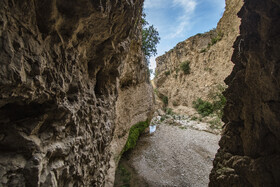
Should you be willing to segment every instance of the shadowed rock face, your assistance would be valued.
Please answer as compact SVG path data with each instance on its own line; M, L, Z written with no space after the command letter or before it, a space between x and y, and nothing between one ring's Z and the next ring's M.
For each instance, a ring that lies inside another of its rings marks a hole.
M133 124L147 119L153 107L152 92L148 79L146 63L143 59L141 49L140 27L139 22L141 14L143 0L128 1L124 0L113 1L105 0L96 1L86 0L22 0L18 1L10 0L1 0L0 5L0 133L0 186L104 186L105 178L113 173L114 169L108 171L110 166L109 161L116 162L112 157L119 154L126 140L129 127ZM115 136L120 138L113 141L116 145L112 147L112 140ZM129 104L125 110L122 106L125 101ZM114 130L122 128L122 132Z
M240 35L235 42L234 46L235 50L232 59L235 64L233 71L226 81L229 86L225 93L228 102L225 108L224 122L226 123L223 135L219 143L220 148L214 161L214 167L210 176L210 186L216 187L221 186L280 186L280 117L279 119L280 108L280 5L279 1L273 0L245 0L245 3L239 14L242 20L240 31Z

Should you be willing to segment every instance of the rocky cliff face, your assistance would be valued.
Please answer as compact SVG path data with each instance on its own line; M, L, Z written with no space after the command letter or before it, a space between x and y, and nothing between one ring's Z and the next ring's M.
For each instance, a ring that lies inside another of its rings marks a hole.
M168 97L168 107L176 110L174 111L186 113L188 112L187 107L192 107L192 102L198 98L208 99L208 94L216 89L217 86L222 85L224 80L231 72L233 65L230 59L233 51L232 46L239 32L240 19L236 15L244 2L241 0L233 0L229 1L226 1L226 9L223 16L219 22L216 29L203 34L198 34L180 43L175 47L164 55L159 57L156 59L157 65L155 83L158 93ZM189 62L190 70L190 74L184 74L180 67L183 62Z
M230 76L226 79L226 83L230 87L226 90L225 95L228 101L225 108L224 122L226 123L223 135L219 143L220 148L214 161L214 168L211 173L210 178L210 186L216 187L223 186L280 186L280 120L279 116L280 108L280 25L280 2L275 0L245 0L245 3L239 14L242 20L240 28L240 35L236 40L234 46L234 53L232 59L235 64L234 68Z
M0 186L102 186L111 184L116 159L126 141L128 130L130 126L137 122L146 120L150 116L153 106L152 92L148 79L146 63L141 54L139 26L143 0L128 1L124 0L113 1L105 0L96 1L84 0L22 0L18 1L10 0L1 0L0 5L0 115Z

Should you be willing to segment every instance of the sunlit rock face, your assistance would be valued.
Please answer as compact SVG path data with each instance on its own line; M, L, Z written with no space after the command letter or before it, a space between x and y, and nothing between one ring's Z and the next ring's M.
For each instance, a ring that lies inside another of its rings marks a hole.
M239 33L240 19L237 15L243 4L243 0L227 0L224 13L218 24L216 29L202 34L198 34L184 41L179 43L171 50L156 59L157 64L155 81L155 85L157 88L157 93L161 96L163 95L168 97L168 108L172 108L176 112L192 115L193 114L190 110L193 102L200 98L208 101L210 92L216 92L216 88L220 86L224 86L224 80L230 73L232 71L233 65L231 58L233 51L233 44ZM181 65L185 62L189 62L190 71L189 74L185 74L182 70Z
M226 84L230 87L226 90L225 95L228 101L225 108L224 121L226 123L222 137L219 144L220 148L214 161L214 167L210 176L210 186L216 187L223 186L280 186L280 119L279 115L280 111L280 9L280 2L276 0L245 0L245 3L239 14L242 20L240 31L240 35L236 40L234 46L234 51L232 59L235 64L233 71L226 80Z
M132 1L122 0L113 1L107 0L94 1L86 0L1 0L0 5L0 149L0 186L102 186L111 184L116 159L125 143L130 126L135 123L146 120L151 114L153 107L153 96L148 77L147 65L142 55L141 50L140 24L143 0L136 0Z

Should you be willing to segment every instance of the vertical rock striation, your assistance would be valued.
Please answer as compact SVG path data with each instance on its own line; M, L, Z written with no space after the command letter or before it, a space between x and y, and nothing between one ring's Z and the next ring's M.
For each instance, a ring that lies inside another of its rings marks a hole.
M219 143L220 148L214 161L214 167L210 175L210 186L216 187L223 186L280 186L280 117L279 119L280 108L280 4L278 0L245 0L245 3L239 14L242 20L240 28L240 35L235 42L232 60L235 64L234 68L232 72L225 82L230 87L226 90L225 95L228 101L224 110L225 114L223 119L226 124L222 137Z
M132 1L122 0L111 1L107 0L94 1L86 0L3 0L0 3L0 151L0 186L104 186L108 176L113 175L114 169L109 170L110 166L110 159L114 163L113 157L119 154L125 143L129 127L139 121L144 121L150 116L153 106L152 90L149 83L146 64L141 53L140 22L143 0L136 0ZM118 141L120 131L122 135Z
M176 112L188 113L193 102L198 98L209 99L208 97L209 93L215 91L216 87L224 84L224 80L231 72L233 65L230 59L233 52L232 46L239 32L240 20L236 14L240 9L243 3L243 0L227 0L225 11L219 22L216 29L210 31L203 34L198 34L184 41L179 43L171 50L156 59L157 64L155 81L155 85L160 96L164 95L164 96L168 97L168 107L175 109ZM182 70L180 65L185 62L189 62L190 70L190 74L185 74Z

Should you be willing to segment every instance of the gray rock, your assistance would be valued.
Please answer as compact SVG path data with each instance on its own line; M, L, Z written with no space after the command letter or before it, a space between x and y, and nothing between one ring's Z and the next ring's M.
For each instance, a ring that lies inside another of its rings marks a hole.
M239 14L242 20L240 28L240 35L235 41L232 59L235 65L231 74L225 81L229 86L225 93L227 101L224 112L225 129L219 144L220 148L214 160L214 167L210 175L210 187L225 186L280 186L280 120L279 116L280 108L280 100L279 96L280 90L279 84L280 78L280 68L279 64L280 56L279 49L280 51L280 6L279 1L271 0L262 1L260 0L245 0L245 3Z

